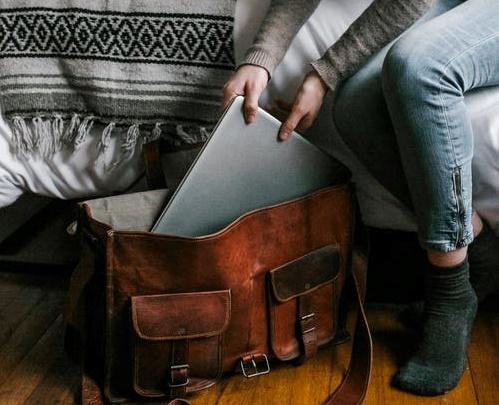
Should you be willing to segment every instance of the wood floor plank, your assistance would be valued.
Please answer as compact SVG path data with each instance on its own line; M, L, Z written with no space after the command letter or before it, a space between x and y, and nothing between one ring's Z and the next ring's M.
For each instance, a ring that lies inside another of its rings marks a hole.
M481 405L495 405L499 403L499 310L499 297L494 297L493 300L487 302L488 306L481 309L477 317L470 344L468 357L471 372L478 400Z
M2 325L0 332L0 346L2 346L12 335L18 326L34 308L38 306L44 298L46 294L45 289L47 283L42 283L37 286L26 286L20 291L16 295L5 307L0 310L0 325Z
M76 405L76 396L81 383L81 377L78 366L70 361L64 351L60 341L56 341L53 350L54 362L52 366L25 402L25 405L37 405L41 404L62 405ZM64 325L60 324L61 329L59 333L62 337Z
M1 310L8 305L17 297L20 295L23 295L23 290L29 287L25 284L30 282L30 275L17 274L9 273L0 273L0 310Z
M60 347L63 337L63 320L61 314L54 323L48 328L46 332L32 348L32 349L15 368L9 378L4 384L0 385L0 403L3 405L11 405L24 404L40 383L44 380L45 376L52 366L55 360L54 354Z
M61 308L63 299L60 292L54 291L50 291L44 296L42 300L18 326L13 332L9 339L0 347L0 363L3 367L0 367L0 384L4 383L13 371L15 366L26 356L44 334L61 312Z
M27 278L0 277L0 291L16 290L19 296L13 298L4 314L21 313L3 317L12 325L17 325L8 339L0 347L0 405L34 404L49 404L74 405L80 382L77 368L65 357L62 345L62 320L60 315L64 298L64 281L47 279L41 299L29 298L39 281L31 282ZM458 387L444 397L422 398L404 393L390 387L390 379L411 348L414 340L413 334L398 322L393 311L381 308L369 308L368 316L373 332L375 349L374 356L373 374L365 405L475 405L494 405L498 404L499 358L499 316L497 303L487 310L480 310L469 351L469 367ZM298 367L291 364L273 363L271 375L249 379L236 375L224 379L217 385L192 397L192 405L309 405L321 404L330 392L335 389L345 373L350 353L350 343L334 347L329 347L320 351L317 357ZM27 294L26 305L22 304L23 294Z

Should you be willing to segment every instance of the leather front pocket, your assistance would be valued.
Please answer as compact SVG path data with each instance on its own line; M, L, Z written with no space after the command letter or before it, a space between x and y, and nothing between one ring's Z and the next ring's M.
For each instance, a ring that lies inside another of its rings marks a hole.
M317 347L326 343L333 339L336 326L336 318L339 296L336 291L336 281L340 274L340 256L338 248L332 245L328 245L269 272L268 277L271 346L276 357L281 360L290 360L303 355L307 357L314 354Z
M222 349L224 332L228 326L230 318L231 297L229 289L224 291L140 296L132 297L131 309L133 341L134 387L137 394L148 397L172 396L179 389L183 389L185 393L200 390L214 384L221 374L223 356Z

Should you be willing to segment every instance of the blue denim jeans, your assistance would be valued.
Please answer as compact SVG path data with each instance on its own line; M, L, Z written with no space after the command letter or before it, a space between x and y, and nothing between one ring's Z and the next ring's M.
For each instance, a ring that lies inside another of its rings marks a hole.
M464 101L464 93L475 88L499 85L499 0L440 0L425 16L395 41L369 60L363 68L343 84L336 98L334 113L335 122L343 139L376 178L401 201L414 211L417 219L420 242L425 249L448 252L467 245L473 240L472 218L472 188L471 165L473 153L473 135L471 123Z

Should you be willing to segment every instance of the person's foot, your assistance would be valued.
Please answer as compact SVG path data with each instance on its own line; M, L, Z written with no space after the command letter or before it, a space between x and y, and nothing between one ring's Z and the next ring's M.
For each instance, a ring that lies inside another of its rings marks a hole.
M424 301L413 301L405 307L398 313L397 317L398 321L402 323L406 327L410 329L418 330L422 329L424 317Z
M468 248L468 257L470 269L470 281L477 295L479 303L481 302L488 296L493 293L499 293L499 239L487 224L484 221L482 230L475 238Z
M393 383L397 388L421 395L439 395L451 390L457 385L464 371L466 360L466 354L471 331L477 308L477 297L469 281L469 270L468 261L466 260L458 266L446 268L432 266L428 275L428 287L425 305L422 338L416 353L394 376Z

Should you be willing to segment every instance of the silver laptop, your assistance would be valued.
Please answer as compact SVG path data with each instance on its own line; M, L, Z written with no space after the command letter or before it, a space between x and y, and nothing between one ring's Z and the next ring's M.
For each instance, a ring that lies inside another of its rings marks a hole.
M338 169L338 162L295 132L286 142L279 141L277 136L281 123L275 118L263 110L259 109L256 122L250 125L246 124L243 115L243 97L237 97L223 115L213 132L152 229L153 232L185 236L203 236L218 231L242 215L252 210L306 195L321 188L332 184Z

